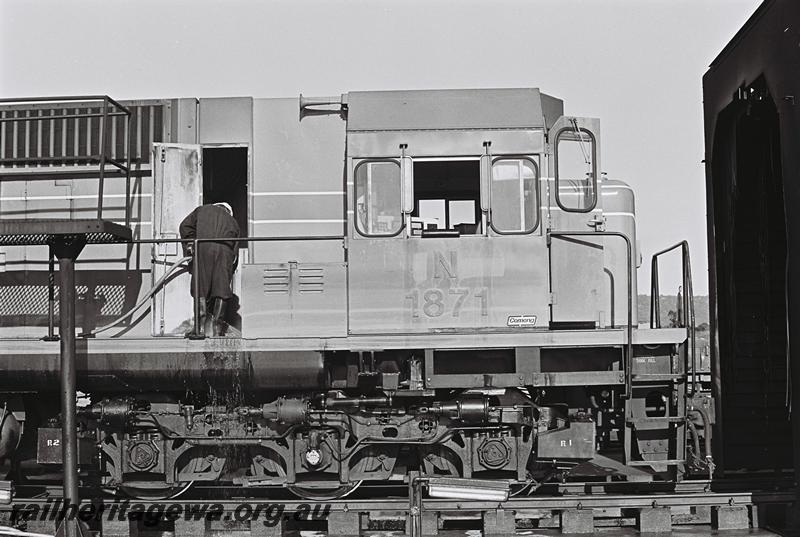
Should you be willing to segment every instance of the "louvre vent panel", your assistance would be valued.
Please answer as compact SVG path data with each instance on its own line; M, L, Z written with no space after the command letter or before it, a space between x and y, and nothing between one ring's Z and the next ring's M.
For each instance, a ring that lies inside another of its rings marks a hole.
M323 267L298 267L298 289L299 293L322 293L324 290L324 277L325 275Z
M325 280L325 271L324 267L312 265L308 266L293 264L285 265L281 264L268 267L263 270L263 290L265 294L318 294L324 292Z
M265 294L289 294L291 283L289 266L284 268L266 268L263 272L263 290Z

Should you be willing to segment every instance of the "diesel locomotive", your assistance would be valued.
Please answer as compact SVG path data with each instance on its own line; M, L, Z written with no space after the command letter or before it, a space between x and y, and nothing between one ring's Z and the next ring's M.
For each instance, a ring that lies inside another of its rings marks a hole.
M533 89L352 92L321 99L193 98L128 101L61 99L9 102L0 106L0 219L78 220L95 214L132 230L130 241L87 245L77 261L76 284L79 476L84 488L162 499L203 485L289 490L302 498L341 498L360 486L402 485L415 478L496 480L519 492L552 479L674 481L712 470L710 443L713 403L695 380L690 321L677 328L639 327L636 308L639 255L632 188L601 173L599 120L564 115L563 101ZM3 473L20 486L52 483L60 480L59 350L52 255L47 246L5 244L0 251L0 457ZM199 323L190 290L190 259L183 257L177 228L182 218L199 204L229 202L243 233L225 337L183 337Z

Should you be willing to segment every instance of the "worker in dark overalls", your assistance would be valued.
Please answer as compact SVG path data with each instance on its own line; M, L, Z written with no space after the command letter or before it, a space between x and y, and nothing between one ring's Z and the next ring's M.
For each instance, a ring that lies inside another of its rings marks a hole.
M195 279L198 278L199 302L201 313L201 330L207 335L220 336L224 335L226 324L224 320L226 301L232 297L231 280L237 261L238 248L236 240L224 240L226 241L198 242L198 252L193 252L193 243L183 243L184 255L193 256L191 293L194 297ZM232 207L226 203L216 203L198 207L181 222L179 229L182 239L235 239L240 236L240 229L232 214Z

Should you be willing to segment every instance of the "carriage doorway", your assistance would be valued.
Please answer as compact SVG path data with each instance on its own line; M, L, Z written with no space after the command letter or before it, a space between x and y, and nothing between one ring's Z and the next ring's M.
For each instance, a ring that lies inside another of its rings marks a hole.
M248 237L248 219L249 215L247 190L248 184L248 146L202 146L203 178L203 204L225 202L231 205L234 216L240 228L241 236ZM248 246L246 242L240 242L239 247L244 249Z

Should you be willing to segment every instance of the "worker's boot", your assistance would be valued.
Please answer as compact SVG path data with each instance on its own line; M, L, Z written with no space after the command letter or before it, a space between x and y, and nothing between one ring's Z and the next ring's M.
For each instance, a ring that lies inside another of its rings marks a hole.
M214 304L217 299L213 298L208 300L204 306L203 325L203 333L205 337L209 337L212 335L214 322L213 315L213 310Z
M184 336L190 338L199 337L205 337L204 328L204 324L207 318L206 311L206 299L200 299L199 304L199 316L196 324L199 330L199 334L195 334L194 329L194 325Z
M224 299L217 297L213 299L213 307L211 316L213 336L217 337L224 336L225 330L227 325L224 320L224 316L226 303Z

